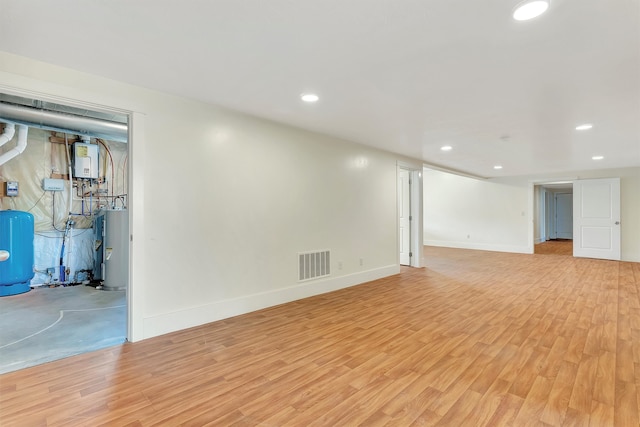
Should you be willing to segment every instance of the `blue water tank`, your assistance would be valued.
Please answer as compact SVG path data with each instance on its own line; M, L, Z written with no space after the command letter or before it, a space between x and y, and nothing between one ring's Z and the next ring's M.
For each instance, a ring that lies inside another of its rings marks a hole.
M2 210L0 214L0 296L14 295L30 291L30 281L34 276L34 216L27 212L8 210Z

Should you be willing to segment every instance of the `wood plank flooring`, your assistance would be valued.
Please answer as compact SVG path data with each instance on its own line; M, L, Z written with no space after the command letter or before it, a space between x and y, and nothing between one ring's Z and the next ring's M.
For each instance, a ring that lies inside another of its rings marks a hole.
M535 254L567 255L572 256L573 252L573 241L565 239L560 239L556 240L551 240L536 244L534 250Z
M638 426L640 422L640 264L575 258L559 255L525 255L426 247L427 268L403 269L401 274L362 285L139 342L90 353L0 376L0 426L283 426L575 426Z

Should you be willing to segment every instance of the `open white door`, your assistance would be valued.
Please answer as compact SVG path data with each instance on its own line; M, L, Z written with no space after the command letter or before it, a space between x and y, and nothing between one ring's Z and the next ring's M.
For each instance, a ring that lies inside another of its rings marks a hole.
M397 182L399 229L400 264L405 265L411 265L411 203L410 172L405 169L398 169L398 182Z
M620 260L620 181L618 177L608 179L594 179L574 181L573 186L574 237L573 246L573 256L578 257L583 257L616 260Z

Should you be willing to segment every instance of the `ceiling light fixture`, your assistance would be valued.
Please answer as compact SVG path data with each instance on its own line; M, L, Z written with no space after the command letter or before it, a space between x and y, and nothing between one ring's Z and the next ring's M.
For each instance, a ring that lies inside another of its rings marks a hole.
M313 103L318 101L319 100L319 96L313 93L305 93L301 95L302 102L303 101L309 103Z
M577 125L575 129L579 131L592 129L593 125L589 123L586 123L584 124L578 126Z
M596 155L598 156L594 156L593 155L592 160L600 160L604 159L604 156L600 155Z
M493 167L495 170L499 170L503 168L501 165L496 165Z
M441 149L443 151L450 151L452 150L452 146L446 145L444 146L442 146Z
M550 2L549 0L525 0L516 6L513 12L513 19L520 21L524 21L532 19L542 14L549 8Z

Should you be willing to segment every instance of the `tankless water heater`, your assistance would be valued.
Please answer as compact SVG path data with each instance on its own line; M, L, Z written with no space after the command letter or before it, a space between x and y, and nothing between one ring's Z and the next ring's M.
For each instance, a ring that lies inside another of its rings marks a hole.
M98 154L99 156L98 144L80 143L78 142L73 144L73 177L81 179L96 179L99 177L98 173Z

